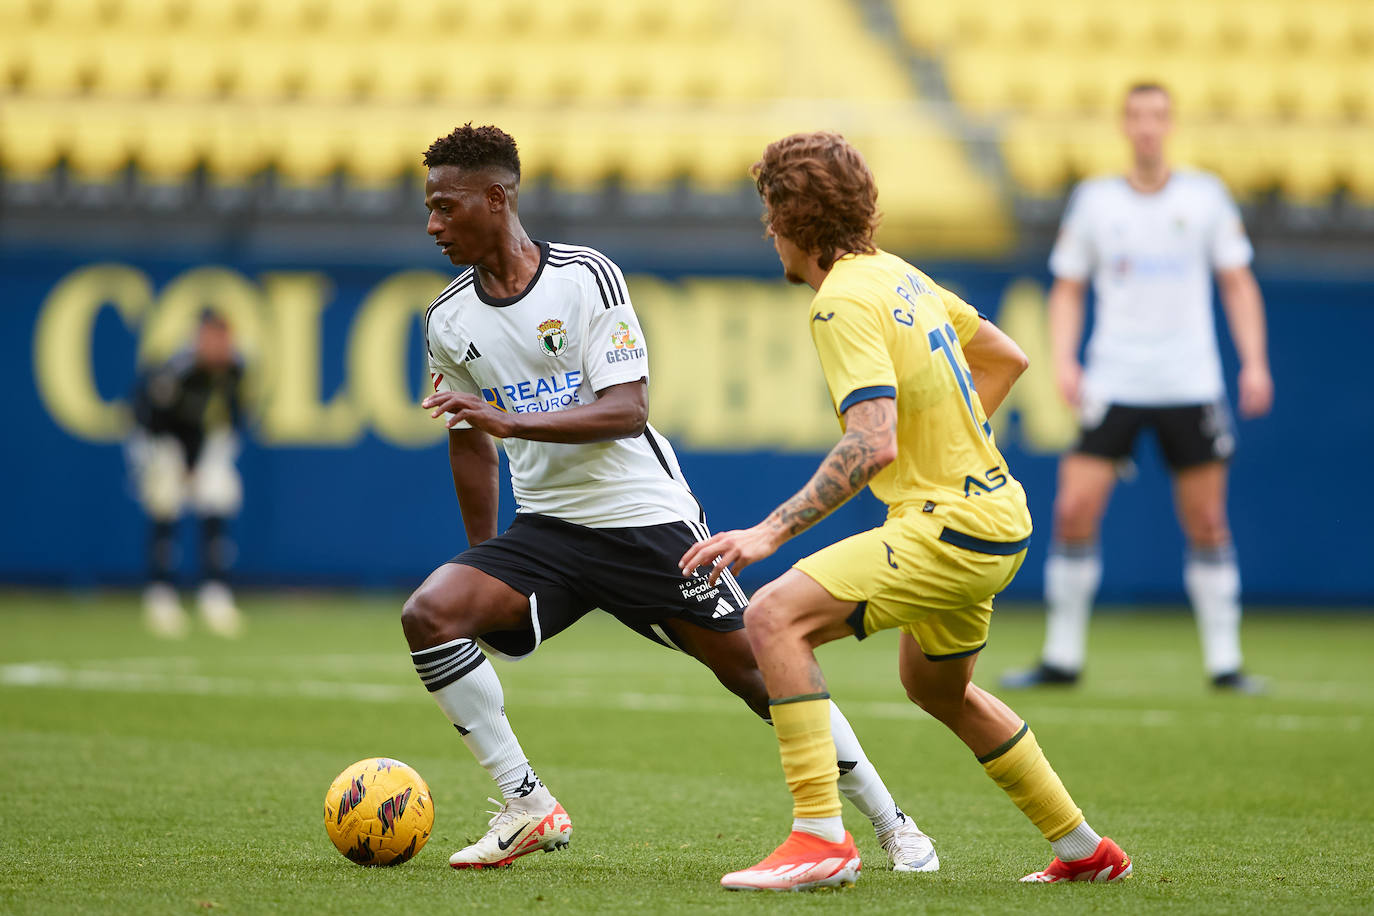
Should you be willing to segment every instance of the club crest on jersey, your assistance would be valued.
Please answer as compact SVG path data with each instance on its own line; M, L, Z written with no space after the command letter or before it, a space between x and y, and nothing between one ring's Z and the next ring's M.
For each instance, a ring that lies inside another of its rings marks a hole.
M567 333L562 320L550 318L544 321L538 325L538 337L541 350L550 357L557 357L566 349L568 342Z

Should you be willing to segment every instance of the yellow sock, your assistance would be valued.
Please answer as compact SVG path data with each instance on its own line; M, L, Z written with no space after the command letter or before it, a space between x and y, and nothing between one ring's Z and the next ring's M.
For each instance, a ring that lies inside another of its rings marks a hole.
M838 777L837 756L831 732L829 694L821 693L770 701L770 708L786 781L794 799L794 818L817 818L838 817L841 813L841 804L837 787Z
M1028 725L1024 723L1016 734L1001 746L978 758L988 775L1002 788L1021 811L1039 828L1046 839L1052 841L1059 839L1083 822L1084 818L1046 758Z

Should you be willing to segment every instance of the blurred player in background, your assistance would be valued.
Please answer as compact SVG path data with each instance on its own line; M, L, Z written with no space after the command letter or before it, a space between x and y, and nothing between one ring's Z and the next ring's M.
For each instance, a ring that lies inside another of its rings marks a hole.
M230 638L239 634L242 621L228 584L228 575L235 551L227 526L241 506L242 486L235 462L238 451L238 430L243 421L242 400L243 364L224 318L207 311L200 320L192 346L141 377L133 398L136 432L129 449L141 504L152 523L148 578L143 607L146 625L158 636L177 638L184 636L189 626L174 585L176 558L176 524L188 506L200 520L202 545L201 578L197 601L202 621L212 633Z
M1153 430L1172 475L1176 511L1188 543L1183 576L1200 632L1206 673L1217 688L1257 693L1264 684L1242 672L1240 578L1226 513L1227 470L1235 442L1214 326L1211 281L1214 271L1241 366L1238 383L1240 413L1247 418L1267 414L1273 399L1262 297L1250 268L1252 250L1236 207L1221 181L1211 174L1171 167L1163 149L1172 125L1170 95L1158 84L1140 84L1129 90L1124 103L1124 131L1133 151L1129 174L1085 181L1073 193L1050 263L1055 281L1048 300L1055 374L1061 393L1079 412L1082 426L1079 444L1061 460L1054 512L1054 534L1044 575L1048 630L1039 666L1003 676L1003 686L1073 685L1083 668L1088 619L1101 576L1098 530L1120 469L1128 464L1140 432ZM1077 357L1084 324L1086 285L1091 278L1095 295L1095 323L1082 367Z
M1131 862L1118 845L1092 831L1020 716L970 681L977 656L986 643L995 594L1009 584L1024 558L1032 527L1024 492L996 447L988 421L1028 363L1019 347L979 313L906 262L874 247L877 189L863 156L836 133L796 134L771 144L753 169L768 225L788 281L815 288L809 326L844 434L807 486L751 529L720 533L697 544L680 559L684 576L709 565L711 581L766 557L867 486L889 507L886 523L815 552L757 593L746 615L748 637L765 679L787 784L794 797L793 833L769 857L752 867L721 878L728 889L795 890L852 883L860 867L859 854L840 817L827 687L813 650L826 642L899 628L899 674L909 697L963 740L986 771L1051 843L1056 859L1023 881L1115 880L1131 873Z
M565 847L572 833L569 816L536 774L506 718L503 689L484 652L520 659L598 606L641 635L699 660L766 721L769 715L766 690L742 628L745 597L733 578L684 580L676 561L706 530L704 513L682 475L671 445L648 424L647 346L619 267L592 248L530 240L518 217L519 156L514 139L497 128L467 125L435 141L426 152L428 231L452 265L469 267L436 299L426 316L426 340L436 393L423 401L436 417L448 413L450 467L470 548L435 570L405 604L401 620L418 676L503 794L485 835L450 858L454 868L503 866L528 853ZM840 752L832 744L828 765L847 797L868 817L895 871L935 871L939 864L932 843L897 806L838 708L826 706ZM498 462L494 437L503 439L519 511L513 523L497 536Z

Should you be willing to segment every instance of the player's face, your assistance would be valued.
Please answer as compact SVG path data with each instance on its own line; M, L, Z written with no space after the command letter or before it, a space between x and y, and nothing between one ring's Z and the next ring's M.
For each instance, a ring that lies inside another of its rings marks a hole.
M483 180L482 176L466 172L454 166L439 166L429 170L425 186L425 203L429 213L427 232L435 239L443 254L455 265L475 264L492 246L492 238L499 229L498 215L493 213L487 192L490 183Z
M808 257L799 247L786 238L777 234L770 223L767 227L766 233L772 240L783 268L785 277L788 282L795 284L805 284L804 272Z
M1124 106L1123 127L1137 162L1157 163L1163 156L1164 143L1172 127L1170 101L1167 94L1157 91L1142 91L1128 95Z
M234 350L232 333L226 324L215 321L208 321L201 324L197 331L195 346L197 361L202 365L215 370L228 368L234 361Z

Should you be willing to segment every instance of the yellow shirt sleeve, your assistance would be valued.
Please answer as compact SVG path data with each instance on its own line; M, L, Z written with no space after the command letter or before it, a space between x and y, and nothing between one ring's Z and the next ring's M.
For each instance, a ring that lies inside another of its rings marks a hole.
M818 297L812 307L811 333L837 414L841 416L854 404L873 398L896 397L896 376L880 311L853 300Z
M942 287L936 286L943 305L957 336L961 346L966 345L978 331L982 320L981 314L958 296Z

